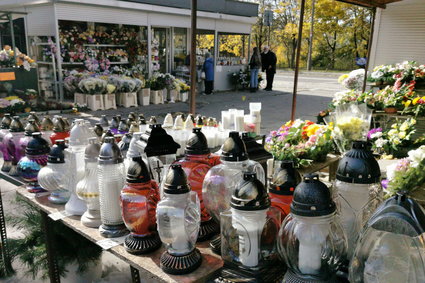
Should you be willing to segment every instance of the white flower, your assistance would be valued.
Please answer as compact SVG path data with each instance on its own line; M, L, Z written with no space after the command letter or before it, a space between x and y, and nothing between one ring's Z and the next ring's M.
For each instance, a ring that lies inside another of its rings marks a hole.
M377 132L372 134L371 135L371 139L380 138L382 137L383 133L381 132Z
M387 179L390 181L394 178L396 170L397 164L397 162L395 162L390 165L389 164L386 168L386 171Z
M388 140L382 138L378 138L375 142L375 144L377 148L381 148L386 144L388 143Z
M419 149L409 151L408 154L409 158L412 162L412 167L417 167L419 163L423 161L425 158L425 145L423 145L418 148Z

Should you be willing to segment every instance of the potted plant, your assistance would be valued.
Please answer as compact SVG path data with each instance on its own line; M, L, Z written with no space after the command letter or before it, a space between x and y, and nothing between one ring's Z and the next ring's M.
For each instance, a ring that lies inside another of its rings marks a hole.
M58 268L59 273L63 279L68 279L68 282L90 282L101 278L102 268L101 261L102 249L98 246L87 239L81 236L60 222L52 222L53 236L52 240L57 258ZM23 233L24 237L16 239L9 238L8 241L11 258L12 260L19 259L25 269L26 274L30 275L34 280L38 277L44 279L48 279L48 264L47 251L45 243L45 234L42 229L40 212L36 208L21 198L17 198L17 202L24 212L15 215L8 220L12 225ZM69 277L74 277L71 281Z
M88 107L89 108L94 111L97 110L105 110L104 103L103 95L106 90L107 83L104 79L94 77L90 77L82 80L79 82L78 87L81 92L86 95L86 99Z
M134 106L137 107L137 92L141 87L142 83L139 79L135 79L128 77L122 77L120 81L120 86L117 92L121 93L120 94L119 105L126 107L130 107Z
M165 82L165 78L164 74L158 73L154 73L151 79L150 80L151 98L151 102L154 104L162 104L164 103L163 96L163 91L166 85Z
M187 84L182 80L177 80L177 81L179 85L179 90L177 102L178 101L186 102L188 99L188 91L190 90L190 86Z
M139 105L143 105L144 106L149 105L150 101L150 80L145 80L144 79L142 88L140 89L138 93Z
M116 92L116 86L108 81L106 88L106 93L103 97L104 101L104 106L105 110L110 109L115 109L117 108L116 103L115 90Z

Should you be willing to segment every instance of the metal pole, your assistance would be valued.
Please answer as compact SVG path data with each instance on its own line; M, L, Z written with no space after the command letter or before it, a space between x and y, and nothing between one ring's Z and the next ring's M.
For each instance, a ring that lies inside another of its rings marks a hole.
M271 30L271 25L269 25L268 28L268 45L270 49L270 44Z
M363 84L362 92L365 92L366 89L367 73L369 66L369 62L373 40L374 29L376 12L376 7L372 8L372 18L370 32L368 43L368 47L367 54L365 69L365 76Z
M195 115L196 111L196 44L197 22L197 0L192 0L191 9L191 42L190 65L190 113Z
M314 22L315 4L315 0L312 0L311 9L311 21L310 26L309 45L308 53L307 66L307 70L310 71L311 71L312 67L312 52L313 44L314 26Z
M16 65L16 47L14 33L13 21L12 14L10 13L8 13L8 17L10 26L11 39L13 54L14 62L15 67Z
M296 106L297 90L298 80L299 68L300 58L301 46L302 36L303 26L304 16L305 4L305 0L301 0L301 7L298 34L297 50L296 57L295 72L294 76L293 95L292 103L291 120L294 121L295 119Z

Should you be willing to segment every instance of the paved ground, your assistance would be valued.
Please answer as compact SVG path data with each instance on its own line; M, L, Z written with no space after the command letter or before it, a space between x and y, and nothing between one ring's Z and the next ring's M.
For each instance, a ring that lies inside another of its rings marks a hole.
M221 110L232 108L243 109L249 113L249 102L262 102L262 133L266 133L281 126L286 121L290 119L292 98L293 72L283 71L276 74L274 91L268 92L262 90L255 93L243 92L222 92L207 96L198 96L197 101L197 112L202 115L216 117L219 121L221 118ZM334 93L343 88L337 83L337 79L340 74L334 73L301 73L299 83L299 93L297 101L297 108L296 117L315 120L315 117L320 110L325 109ZM146 118L152 115L159 117L160 122L167 113L188 112L188 103L174 103L176 104L153 105L138 108L120 109L112 111L97 111L78 114L93 121L98 119L104 113L110 117L119 113L124 117L131 111L145 114ZM130 282L128 266L116 258L107 253L103 258L103 266L104 272L118 271L114 275L110 275L108 279L100 282ZM5 208L5 214L10 217L14 213L20 213L19 208L12 204L15 197L14 186L0 179L0 187ZM0 282L45 282L41 280L33 280L24 276L19 263L14 263L19 273L14 277ZM8 237L23 237L21 232L8 227ZM75 115L66 115L75 118Z

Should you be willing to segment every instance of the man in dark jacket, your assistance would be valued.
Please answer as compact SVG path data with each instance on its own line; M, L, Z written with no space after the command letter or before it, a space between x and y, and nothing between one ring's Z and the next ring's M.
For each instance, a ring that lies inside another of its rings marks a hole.
M268 46L264 46L263 48L263 52L261 53L262 69L263 73L265 70L266 74L267 85L265 89L267 91L271 91L272 89L273 82L275 73L276 73L276 68L277 58L274 52L270 51L270 50Z

